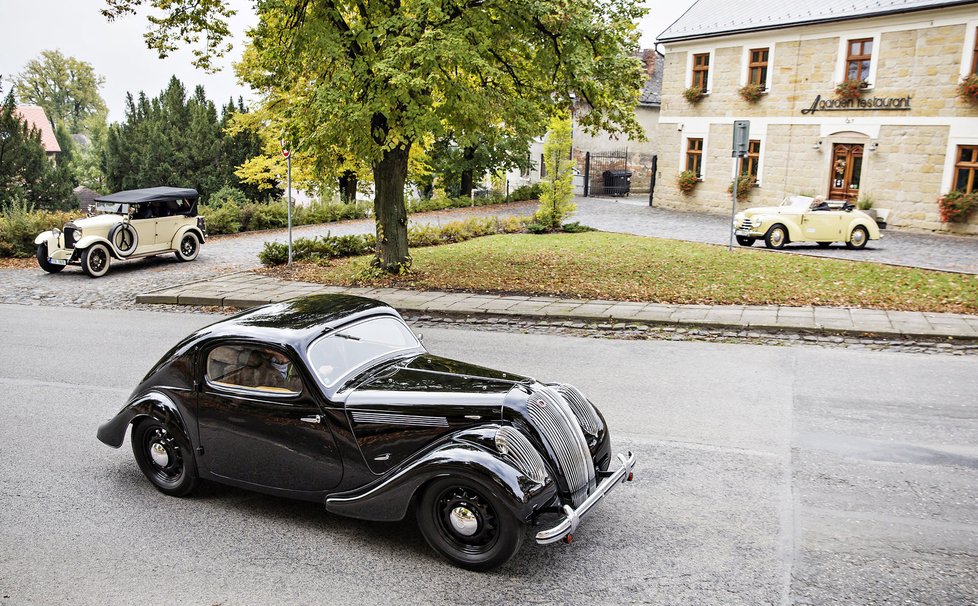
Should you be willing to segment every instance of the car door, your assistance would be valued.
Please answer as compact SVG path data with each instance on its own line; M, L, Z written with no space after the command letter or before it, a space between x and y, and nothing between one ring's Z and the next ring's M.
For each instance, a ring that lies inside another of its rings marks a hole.
M336 486L342 477L343 466L337 447L317 401L317 394L309 388L290 354L278 348L254 343L232 342L216 344L203 349L199 356L198 431L206 469L218 479L251 488L301 493L320 492Z
M156 240L156 218L140 218L142 219L132 218L129 224L136 230L137 236L137 246L135 254L151 252L157 249Z
M838 241L842 239L840 235L841 225L841 214L839 211L825 210L817 211L809 210L804 213L801 226L803 236L806 241L818 241L829 242Z

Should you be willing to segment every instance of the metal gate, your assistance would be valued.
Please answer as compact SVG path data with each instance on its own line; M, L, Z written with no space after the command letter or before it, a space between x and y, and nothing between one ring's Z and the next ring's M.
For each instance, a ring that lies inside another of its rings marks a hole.
M585 159L585 196L627 196L630 190L625 179L625 175L628 171L628 158L627 149L599 153L587 153Z

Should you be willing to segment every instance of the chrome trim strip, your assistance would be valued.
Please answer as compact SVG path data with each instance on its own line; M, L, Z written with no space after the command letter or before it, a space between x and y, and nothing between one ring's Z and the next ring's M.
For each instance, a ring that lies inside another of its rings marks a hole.
M345 402L348 406L391 405L441 405L501 407L506 399L507 392L479 393L435 392L425 391L400 391L366 390L355 389L346 397Z
M576 510L569 505L563 507L565 517L556 525L548 529L538 532L535 537L538 544L547 544L557 542L575 531L582 517L588 513L607 493L619 483L624 482L633 470L636 460L635 455L629 452L627 456L619 453L616 457L621 466L603 480L597 487L581 504Z
M363 424L375 424L404 425L434 427L443 427L447 428L449 425L446 417L441 417L414 415L391 413L381 413L362 411L352 411L353 422Z

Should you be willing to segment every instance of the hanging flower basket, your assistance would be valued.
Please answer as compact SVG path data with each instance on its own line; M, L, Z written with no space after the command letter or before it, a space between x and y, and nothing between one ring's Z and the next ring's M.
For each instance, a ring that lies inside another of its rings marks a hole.
M956 190L948 193L942 196L938 199L941 221L947 223L966 223L970 215L978 206L978 192L973 192L969 194Z
M838 98L842 100L854 100L860 98L864 90L868 87L868 83L864 80L855 80L849 79L838 84L835 90L835 93Z
M978 74L972 74L961 81L958 86L959 96L973 104L978 105Z
M698 86L693 86L684 90L682 94L686 100L690 103L694 104L699 102L704 96L704 92L702 88Z
M742 98L749 103L756 103L764 93L764 88L762 85L754 83L750 83L739 89L739 93Z
M694 190L700 179L695 172L687 170L679 173L677 180L678 187L682 193L686 194L691 192Z

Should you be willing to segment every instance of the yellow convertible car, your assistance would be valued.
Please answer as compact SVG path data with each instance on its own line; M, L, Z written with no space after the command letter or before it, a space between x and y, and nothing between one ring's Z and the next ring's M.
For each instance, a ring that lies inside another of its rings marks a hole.
M763 239L768 248L780 249L790 242L815 242L822 247L827 247L833 242L843 242L851 249L863 249L870 240L881 239L880 228L870 215L856 209L851 203L838 201L826 201L819 197L815 198L794 195L786 197L780 206L750 208L736 214L734 220L734 235L741 246L752 246L757 239Z

